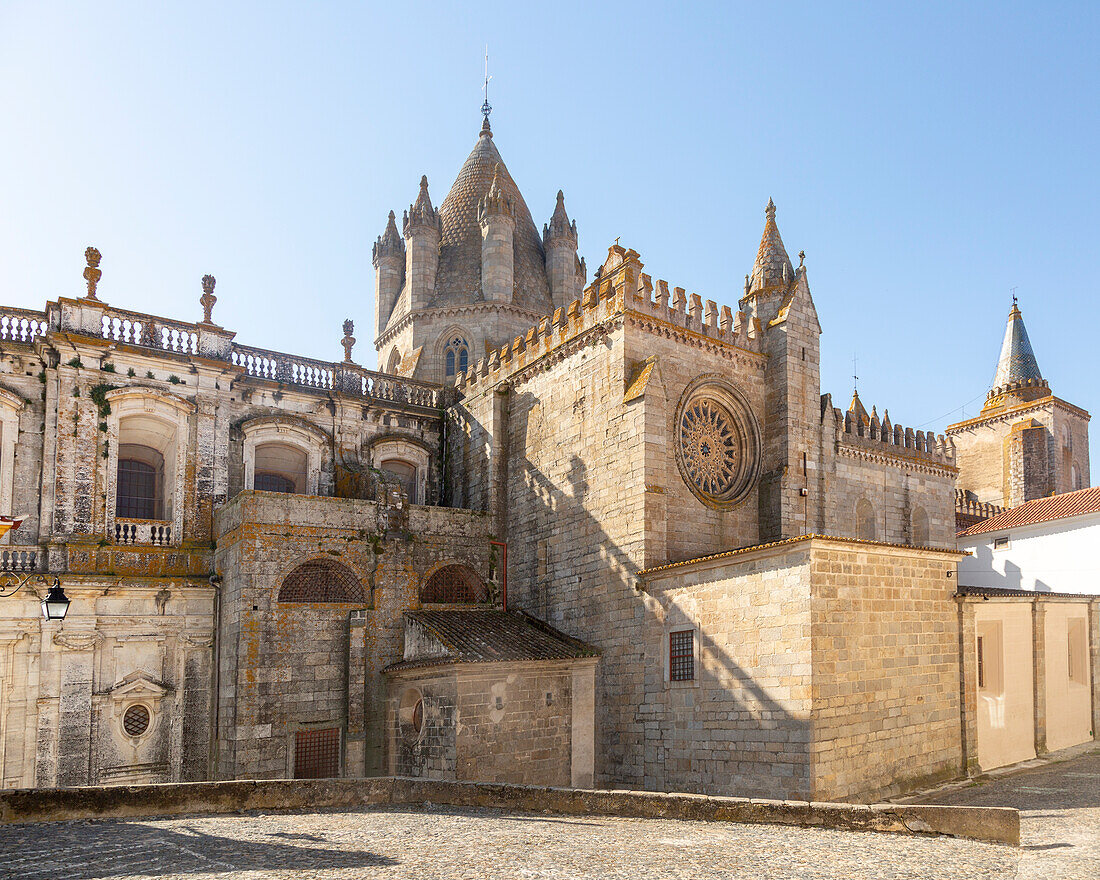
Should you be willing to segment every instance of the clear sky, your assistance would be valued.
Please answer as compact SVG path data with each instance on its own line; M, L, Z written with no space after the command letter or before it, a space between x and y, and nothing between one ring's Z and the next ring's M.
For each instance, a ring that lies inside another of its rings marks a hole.
M1093 274L1100 224L1097 166L1100 4L922 3L810 4L487 3L57 3L0 1L0 303L30 307L83 292L83 250L90 243L103 251L101 297L113 305L199 321L200 277L209 272L218 278L215 319L249 344L337 361L343 318L356 320L356 360L373 367L371 245L391 208L401 215L426 173L437 206L478 136L484 44L489 43L494 139L541 229L562 187L592 274L616 236L638 251L652 276L734 307L758 244L769 196L791 257L802 248L823 328L822 388L846 406L857 356L861 397L903 424L929 430L977 413L991 380L1014 287L1042 370L1057 395L1100 412L1096 375L1097 284ZM1100 467L1100 422L1093 429L1093 468Z

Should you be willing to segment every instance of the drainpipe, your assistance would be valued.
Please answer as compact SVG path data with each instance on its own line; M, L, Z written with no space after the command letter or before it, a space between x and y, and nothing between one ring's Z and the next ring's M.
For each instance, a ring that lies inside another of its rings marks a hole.
M503 611L507 611L507 556L508 546L506 542L491 540L489 545L502 548L502 554L501 569L502 575L501 579L502 591L501 602Z

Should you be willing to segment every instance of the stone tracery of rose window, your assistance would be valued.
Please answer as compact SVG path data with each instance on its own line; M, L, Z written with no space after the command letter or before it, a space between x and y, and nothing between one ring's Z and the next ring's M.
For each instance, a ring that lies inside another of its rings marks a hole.
M683 396L678 410L676 455L682 477L694 494L706 505L720 509L732 507L744 499L755 483L759 472L760 448L759 430L754 416L743 396L719 377L703 376L692 383Z

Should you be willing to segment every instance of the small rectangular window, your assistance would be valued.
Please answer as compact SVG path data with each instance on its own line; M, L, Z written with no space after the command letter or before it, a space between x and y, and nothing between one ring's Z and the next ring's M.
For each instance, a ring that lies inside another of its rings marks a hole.
M1008 549L1010 545L1010 537L1006 535L1004 536L998 536L993 539L993 548L998 550L1003 549Z
M694 630L687 630L670 633L669 652L669 676L671 681L689 681L694 680Z
M1068 676L1070 681L1087 685L1087 655L1086 620L1081 617L1067 621L1068 663Z

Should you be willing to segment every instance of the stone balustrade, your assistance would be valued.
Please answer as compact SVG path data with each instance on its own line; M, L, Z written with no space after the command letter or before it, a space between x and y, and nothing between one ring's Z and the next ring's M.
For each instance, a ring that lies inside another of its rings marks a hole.
M46 555L42 548L36 545L0 545L0 571L7 572L35 572L43 570L45 566Z
M150 520L126 518L116 518L114 527L116 544L131 545L141 545L168 546L171 541L171 523L167 521Z
M31 343L36 336L45 335L48 326L46 313L9 307L0 307L0 340L27 343Z

